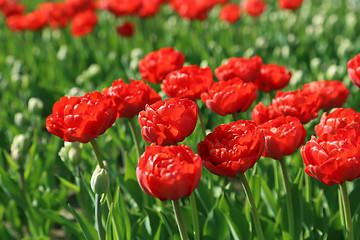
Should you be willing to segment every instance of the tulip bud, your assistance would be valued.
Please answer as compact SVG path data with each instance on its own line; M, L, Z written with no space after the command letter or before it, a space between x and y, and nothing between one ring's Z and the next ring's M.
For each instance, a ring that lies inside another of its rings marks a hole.
M44 105L42 100L38 98L33 98L35 97L31 98L30 98L28 102L28 110L33 113L38 113L43 109L43 105Z
M12 159L16 160L17 162L22 156L25 148L25 144L26 138L24 134L20 134L16 136L15 136L11 145L11 155Z
M107 170L98 166L97 166L92 176L91 181L91 187L94 193L99 195L105 193L109 187L109 175Z
M24 125L25 121L25 117L23 113L19 112L15 114L14 117L14 122L16 126L20 127Z
M64 147L62 147L58 153L62 161L69 161L74 164L79 164L81 159L81 152L82 144L78 142L64 142Z

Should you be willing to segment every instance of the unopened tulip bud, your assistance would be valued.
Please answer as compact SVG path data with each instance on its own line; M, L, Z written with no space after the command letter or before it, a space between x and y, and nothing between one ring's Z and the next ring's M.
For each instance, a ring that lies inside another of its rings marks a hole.
M30 98L28 102L28 110L33 113L38 113L43 109L43 105L44 105L42 100L38 98L33 98L35 97L31 98Z
M19 127L24 125L25 119L25 117L23 113L19 112L15 114L14 117L14 121L15 125Z
M109 187L109 175L107 170L98 166L97 166L92 176L91 181L91 187L94 193L99 195L105 193Z
M15 160L19 160L21 157L24 150L24 149L26 138L24 134L20 134L16 136L15 136L11 145L11 157Z

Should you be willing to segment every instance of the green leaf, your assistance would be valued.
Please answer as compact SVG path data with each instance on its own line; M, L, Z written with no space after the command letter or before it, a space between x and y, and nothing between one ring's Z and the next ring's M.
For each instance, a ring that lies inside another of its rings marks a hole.
M223 195L220 200L219 203L219 208L223 213L225 217L230 231L232 236L235 240L241 240L250 239L250 226L242 210L239 208L240 206L234 204L240 204L229 200L225 196L227 195Z
M129 194L134 200L137 204L139 206L143 206L143 194L144 194L138 183L136 175L136 167L130 159L127 152L124 152L125 164L125 171L124 184Z
M277 195L275 192L273 195L273 193L268 186L265 180L263 179L261 179L261 195L267 207L268 212L269 212L271 217L275 217L276 216L276 212L278 208Z
M70 220L69 220L63 216L58 212L50 210L41 210L41 214L42 214L48 218L66 228L67 232L70 232L75 234L80 237L82 232L79 226L79 225L74 224L74 222Z
M59 176L56 176L64 186L76 192L77 193L81 192L80 191L80 188L74 184L63 178Z
M227 224L227 220L224 215L219 209L220 208L213 208L209 213L206 220L204 225L203 232L204 239L215 240L221 239L225 239L229 237L229 229Z
M18 163L12 159L12 158L5 150L1 152L3 152L4 153L5 157L5 158L10 166L15 170L17 171L19 168Z
M98 238L96 229L82 216L77 213L71 206L72 205L68 204L68 208L75 218L80 225L81 228L84 235L87 240L94 240Z

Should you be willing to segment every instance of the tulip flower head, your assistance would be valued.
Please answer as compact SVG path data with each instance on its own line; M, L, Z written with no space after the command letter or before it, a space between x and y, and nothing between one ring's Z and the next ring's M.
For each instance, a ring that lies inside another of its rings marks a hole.
M215 112L220 115L224 116L228 114L248 111L247 110L251 107L252 103L256 100L257 96L256 87L254 83L249 82L245 83L239 78L235 78L230 80L226 81L217 82L212 85L208 92L204 92L201 96L202 101L204 102L209 109Z
M330 134L335 134L338 129L345 128L348 126L350 126L358 130L360 130L360 113L359 113L354 110L350 108L350 109L339 108L328 114L328 116L326 112L321 116L320 123L314 127L316 135L319 137L325 133Z
M215 73L217 77L220 81L226 81L233 78L238 77L244 81L245 82L254 82L260 75L260 73L261 67L263 63L261 57L257 56L252 57L248 59L249 58L240 58L232 57L224 64L215 69Z
M262 14L266 7L266 2L262 0L245 0L243 3L244 8L247 14L248 14L254 17L258 17Z
M147 105L144 111L139 112L138 118L141 128L141 134L146 141L152 143L156 143L159 145L171 145L176 144L182 141L194 131L197 122L198 114L198 109L196 103L186 98L181 99L177 98L171 98L164 101L158 101L151 105Z
M328 185L340 184L346 181L351 181L360 177L360 150L359 146L360 142L360 131L351 126L346 126L348 127L338 129L334 135L325 133L320 135L318 139L313 136L301 149L301 154L306 167L305 172L309 175L316 178L322 182Z
M260 71L260 75L255 81L255 83L259 91L268 92L274 91L275 90L279 90L287 86L290 80L291 76L291 72L287 72L286 67L277 65L275 64L263 64Z
M348 74L351 80L356 86L360 88L360 54L358 54L358 55L348 61L347 66Z
M334 108L342 107L345 103L349 95L349 90L345 86L342 81L330 80L328 81L322 80L318 81L314 81L304 85L302 91L311 94L315 94L319 95L320 104L320 108L326 111L328 111Z
M167 74L182 67L185 61L185 58L183 54L170 47L166 47L168 48L163 48L157 51L153 51L148 54L144 58L139 61L139 69L143 80L150 82L154 84L160 83L163 81Z
M202 170L201 160L199 156L192 151L187 145L167 146L157 146L155 143L150 146L147 146L145 151L140 158L136 170L137 179L144 192L150 196L155 197L163 201L170 199L175 201L183 197L188 196L196 189L200 182Z
M116 111L111 99L98 92L91 92L93 93L88 93L81 97L63 97L53 105L52 114L46 118L46 127L49 132L61 138L65 141L86 143L104 133L116 120Z
M198 144L198 152L201 157L203 166L213 173L220 176L228 176L233 178L238 174L243 173L248 169L253 167L260 157L264 149L264 136L254 121L250 121L240 120L229 124L222 124L215 128L213 132L207 135L203 141Z
M110 97L114 102L116 108L117 114L117 118L121 118L124 117L128 118L132 118L137 115L141 111L145 109L145 105L155 103L150 97L150 93L157 94L158 98L154 95L155 101L160 100L160 96L156 92L154 93L149 85L144 83L143 81L139 81L130 79L130 83L126 83L121 79L115 80L110 88L104 88L102 92L105 95Z
M174 70L168 74L161 85L161 89L170 97L187 98L194 101L200 98L200 94L208 90L214 81L213 78L213 73L209 67L201 68L196 65L192 65L190 66L186 66L178 70Z
M293 154L303 143L306 137L306 131L299 119L289 116L281 116L259 125L259 129L263 132L265 139L265 148L263 152L262 156L272 158L278 160L285 156Z
M241 9L239 5L237 4L231 3L223 6L219 14L219 18L223 21L230 23L234 23L234 22L238 21L241 16Z

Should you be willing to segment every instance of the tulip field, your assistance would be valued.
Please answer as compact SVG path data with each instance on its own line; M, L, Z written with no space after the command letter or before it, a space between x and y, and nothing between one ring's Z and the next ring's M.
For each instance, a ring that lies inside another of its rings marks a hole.
M243 0L239 1L219 0L0 0L0 239L45 240L49 239L126 240L170 239L193 240L288 240L299 239L360 240L360 63L360 0Z

